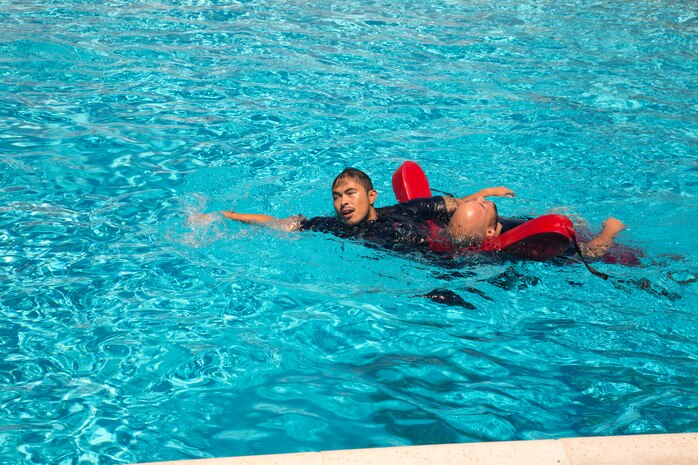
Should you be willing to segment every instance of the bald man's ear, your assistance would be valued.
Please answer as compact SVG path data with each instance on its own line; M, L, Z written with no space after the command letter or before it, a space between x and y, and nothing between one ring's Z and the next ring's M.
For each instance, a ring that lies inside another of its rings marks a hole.
M498 224L494 227L488 227L486 233L485 237L488 238L495 237L499 235L501 233L502 227L501 223L496 223Z

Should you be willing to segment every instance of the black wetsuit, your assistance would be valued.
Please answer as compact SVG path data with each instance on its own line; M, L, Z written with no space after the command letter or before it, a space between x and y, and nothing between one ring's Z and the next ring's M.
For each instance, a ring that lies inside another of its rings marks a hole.
M342 238L351 238L363 240L371 245L392 250L409 252L414 251L428 251L431 243L435 240L434 233L434 225L443 228L447 225L451 215L448 211L445 201L440 195L436 197L415 199L386 207L376 208L377 219L354 226L347 225L339 217L317 217L301 220L300 230L329 233Z

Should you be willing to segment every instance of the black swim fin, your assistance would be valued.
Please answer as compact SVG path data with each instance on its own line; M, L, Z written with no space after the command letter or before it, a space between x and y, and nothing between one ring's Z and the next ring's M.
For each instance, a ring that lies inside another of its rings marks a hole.
M428 298L434 302L450 306L459 306L471 310L476 308L474 305L466 301L460 296L451 290L445 289L435 289L426 294L417 296L423 298Z

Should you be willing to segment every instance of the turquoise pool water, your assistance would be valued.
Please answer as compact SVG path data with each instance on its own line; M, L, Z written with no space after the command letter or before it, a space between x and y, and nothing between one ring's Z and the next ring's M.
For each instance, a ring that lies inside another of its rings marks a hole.
M698 7L695 2L387 1L5 1L0 1L0 264L0 463L101 464L381 446L602 435L698 431L697 293L698 99ZM490 263L445 267L314 234L282 234L219 221L204 227L186 225L189 214L226 208L275 214L330 214L329 182L346 165L371 173L380 194L378 205L392 204L390 174L405 158L420 161L436 188L464 194L488 185L505 185L517 191L517 199L499 201L500 213L511 216L560 211L588 220L593 230L611 213L629 225L619 240L647 251L642 268L598 264L612 279L603 282L578 264ZM476 308L442 306L417 296L438 288L450 289Z

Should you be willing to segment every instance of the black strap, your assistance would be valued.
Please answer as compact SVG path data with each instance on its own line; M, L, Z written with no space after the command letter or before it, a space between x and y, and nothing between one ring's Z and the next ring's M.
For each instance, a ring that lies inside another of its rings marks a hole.
M587 262L583 255L576 238L576 235L573 229L568 228L576 251L586 268L593 274L605 280L609 279L609 275L601 272L591 267Z
M432 191L436 192L449 197L455 197L455 195L447 192L442 191L437 189L431 188Z

